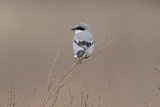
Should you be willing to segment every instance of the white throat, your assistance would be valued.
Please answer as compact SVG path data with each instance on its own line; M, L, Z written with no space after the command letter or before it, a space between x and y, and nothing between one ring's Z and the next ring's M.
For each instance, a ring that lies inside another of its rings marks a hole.
M75 34L77 34L84 31L80 30L75 30Z

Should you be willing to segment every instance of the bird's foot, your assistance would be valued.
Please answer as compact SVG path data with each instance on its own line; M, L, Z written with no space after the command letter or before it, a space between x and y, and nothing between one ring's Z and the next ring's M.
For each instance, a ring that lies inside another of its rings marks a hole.
M83 57L87 59L88 59L88 56Z
M82 61L81 63L82 59L80 57L79 59L79 63L82 64Z

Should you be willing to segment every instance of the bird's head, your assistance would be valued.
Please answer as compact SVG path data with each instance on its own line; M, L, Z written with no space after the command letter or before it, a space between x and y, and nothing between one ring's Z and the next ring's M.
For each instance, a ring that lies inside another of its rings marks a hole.
M89 25L85 23L81 23L83 22L80 23L76 25L77 26L71 29L71 30L75 31L76 34L84 31L88 31L91 32L91 29Z

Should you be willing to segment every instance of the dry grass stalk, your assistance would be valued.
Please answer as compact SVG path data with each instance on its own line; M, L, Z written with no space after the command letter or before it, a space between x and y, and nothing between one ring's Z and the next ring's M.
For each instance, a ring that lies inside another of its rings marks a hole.
M158 91L160 91L160 81L158 76L157 75L156 82ZM151 87L150 86L151 91L159 98L160 98L160 94L157 92ZM157 65L153 67L156 71L158 71L159 74L160 72L160 66L158 65Z
M15 85L15 81L17 74L17 70L16 73L13 78L10 89L9 94L8 100L8 104L7 107L16 107L16 106L18 102L16 96L16 90Z
M2 107L2 103L0 99L0 107Z
M48 78L47 86L46 88L45 95L44 95L40 105L40 107L46 107L49 102L50 101L54 99L55 99L56 102L57 99L56 94L57 96L60 90L65 84L65 80L68 80L69 76L70 78L72 74L73 76L73 72L75 72L75 70L73 69L75 69L78 64L79 66L79 61L77 61L71 65L71 66L67 71L60 79L55 85L55 79L57 75L58 71L58 69L56 69L56 64L59 60L60 54L63 47L64 42L67 36L66 36L62 42L60 46L59 50L53 62ZM96 47L100 45L102 45L100 49L99 49L91 56L86 60L82 63L86 63L91 60L96 56L103 51L105 47L109 46L112 42L116 40L117 39L112 39L109 43L105 41L108 36L115 31L119 29L120 26L118 26L114 28L112 32L110 32L99 41L98 42L95 46ZM88 101L89 93L86 95L88 96L86 100L85 101L85 107L89 106L88 105ZM53 72L55 72L55 74L53 77ZM85 59L83 58L79 59L81 60ZM54 105L53 103L52 105Z
M83 100L84 98L83 93L83 89L81 89L81 104L80 102L81 107L83 106Z
M118 38L115 38L113 39L108 43L107 43L101 48L97 51L92 54L94 55L91 56L84 62L82 64L89 62L91 60L99 54L108 46ZM83 57L83 59L84 59L84 58Z
M48 79L46 90L44 97L41 102L40 107L45 107L49 99L49 93L54 82L56 76L53 78L52 79L53 75L52 75L55 70L55 65L57 61L59 56L60 56L60 53L62 49L64 42L65 41L67 36L65 36L65 37L61 43L60 47L56 56L54 60L49 74ZM56 75L58 71L59 70L57 70Z
M110 32L95 44L95 51L92 55L93 56L91 56L84 62L83 63L83 64L88 62L98 55L99 54L108 46L116 40L118 38L111 39L108 43L106 40L108 36L109 38L109 34L110 35L116 31L119 30L119 29L121 25L116 26L115 28L112 28L114 29ZM100 46L102 46L100 48L96 48L96 47ZM82 59L84 59L83 57Z
M93 81L92 81L88 90L85 100L85 107L88 107L89 100L89 96L91 88Z
M158 97L159 96L157 92L151 87L150 88L154 94Z
M155 88L154 90L152 86L149 87L151 90L155 95L156 96L159 98L160 98L160 94L159 96L158 92L155 91ZM147 100L146 102L142 97L139 96L144 104L145 104L146 107L150 107L148 103L147 104ZM158 65L157 65L153 67L156 71L158 71L159 74L160 72L160 66ZM157 76L156 80L158 88L158 91L160 89L159 86L160 82L159 84L159 77Z
M105 95L106 96L105 107L109 106L108 105L108 101L110 93L110 89L111 91L110 87L111 89L110 84L111 80L110 79L107 81L108 83L107 87L108 85L107 91Z
M67 105L67 107L71 106L73 101L73 97L71 93L71 90L70 90L68 82L67 83L67 88L69 93L70 101Z
M35 107L33 105L35 94L36 96L37 88L35 86L33 93L33 95L31 99L31 106L29 107Z
M58 98L59 94L60 93L56 93L55 99L50 107L54 107Z
M99 107L101 107L101 98L99 88L98 89L98 94L99 100L98 98L99 103Z
M160 72L160 66L158 65L153 67L153 68L159 72Z
M150 107L148 103L145 99L140 96L139 95L140 100L144 103L146 107Z
M100 45L102 45L107 38L108 37L117 30L121 27L121 24L117 26L113 28L114 29L110 32L106 34L108 35L106 35L102 38L95 44L95 48Z

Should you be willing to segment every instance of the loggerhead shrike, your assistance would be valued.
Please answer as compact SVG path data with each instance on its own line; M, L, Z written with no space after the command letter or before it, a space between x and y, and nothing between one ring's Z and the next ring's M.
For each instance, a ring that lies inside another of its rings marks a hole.
M85 23L80 23L75 27L71 29L71 30L75 31L75 35L73 39L73 48L75 55L74 57L78 57L80 59L82 57L88 58L88 56L89 56L93 53L94 49L94 39L92 35L92 32L90 26Z

